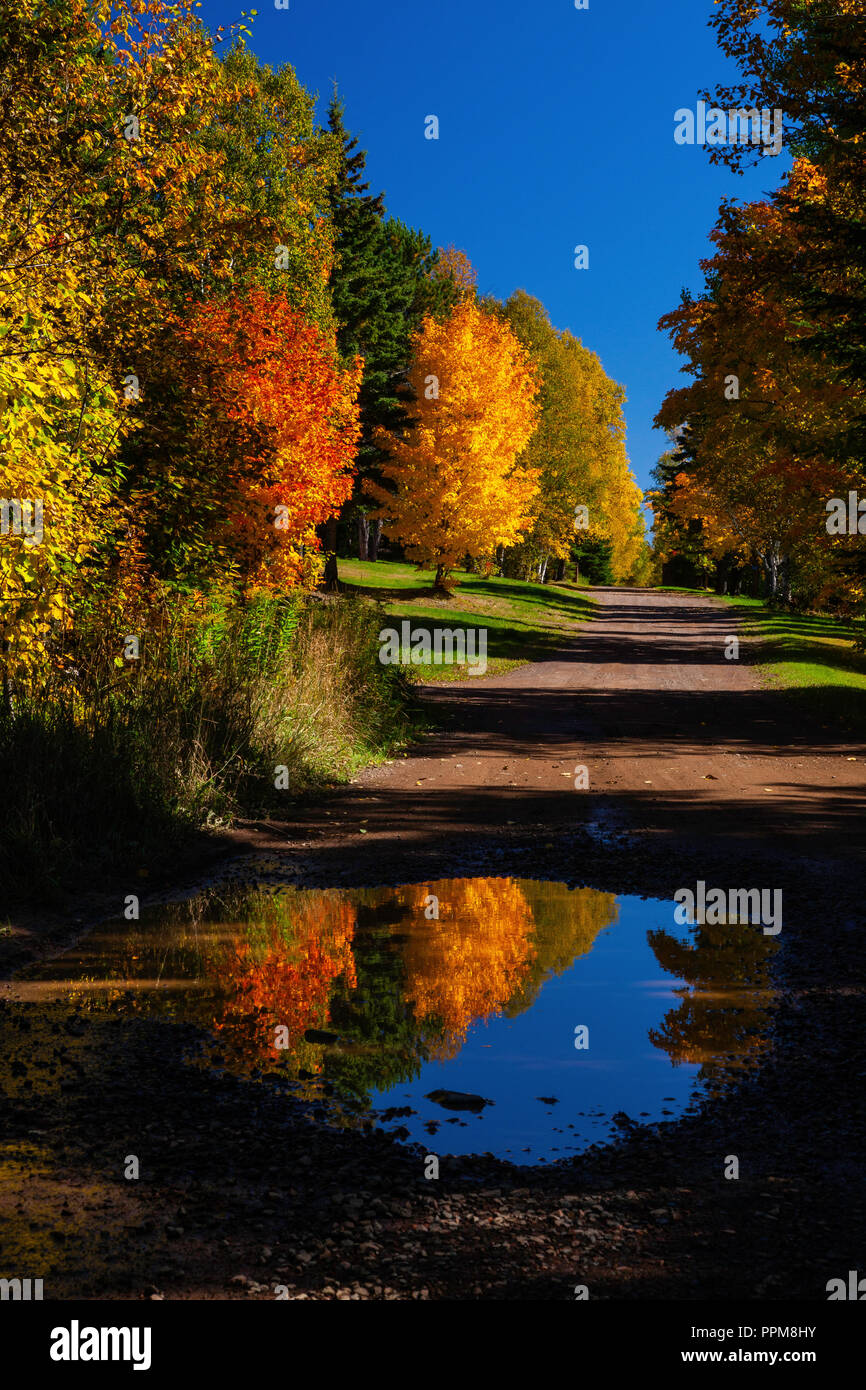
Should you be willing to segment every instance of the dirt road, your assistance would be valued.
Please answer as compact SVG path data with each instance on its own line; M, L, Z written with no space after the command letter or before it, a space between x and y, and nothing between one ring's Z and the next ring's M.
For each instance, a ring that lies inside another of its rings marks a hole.
M737 632L734 613L720 601L644 590L597 589L597 617L553 659L495 677L423 688L423 700L440 729L395 765L371 769L327 805L301 812L293 821L294 833L260 824L255 833L274 847L308 848L323 862L355 843L368 858L372 845L382 867L392 855L404 862L410 847L429 849L443 837L474 836L499 828L509 836L603 823L643 832L659 842L688 840L707 849L744 841L793 853L862 855L864 843L861 818L866 744L851 745L831 727L803 727L780 694L764 687L742 643L738 660L726 659L727 638ZM588 789L575 789L575 768L586 767Z

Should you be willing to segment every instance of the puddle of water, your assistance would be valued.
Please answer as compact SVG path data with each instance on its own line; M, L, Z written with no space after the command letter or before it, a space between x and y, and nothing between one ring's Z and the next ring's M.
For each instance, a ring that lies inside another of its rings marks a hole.
M223 887L184 902L145 910L140 922L115 921L97 928L75 949L22 975L14 992L28 1006L163 1017L200 1025L204 1041L189 1062L256 1076L277 1072L342 1125L380 1121L435 1154L492 1153L524 1164L564 1158L634 1122L648 1123L677 1116L702 1094L717 1092L766 1051L772 1002L768 968L777 943L752 925L674 927L674 904L531 880L468 877L394 888L313 890Z

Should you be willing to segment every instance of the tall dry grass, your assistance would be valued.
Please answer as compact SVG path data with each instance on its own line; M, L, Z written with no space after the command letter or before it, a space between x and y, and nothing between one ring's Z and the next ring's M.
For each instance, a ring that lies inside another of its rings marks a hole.
M289 811L294 798L324 784L346 780L361 764L387 756L410 732L406 688L396 670L378 663L380 616L367 604L348 598L302 600L264 597L244 606L212 603L205 610L179 598L150 614L139 636L139 658L123 660L122 635L101 626L76 632L37 687L10 692L0 714L0 901L65 899L74 887L98 888L104 878L165 851L198 827L225 825L238 816ZM287 770L288 789L275 787L279 767Z

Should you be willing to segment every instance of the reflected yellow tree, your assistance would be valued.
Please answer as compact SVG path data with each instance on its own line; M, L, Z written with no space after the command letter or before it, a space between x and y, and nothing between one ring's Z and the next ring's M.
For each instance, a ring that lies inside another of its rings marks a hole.
M436 1025L441 1031L441 1041L433 1044L437 1057L444 1058L456 1055L472 1022L500 1013L520 986L536 954L532 941L533 915L520 884L513 879L481 878L443 881L406 890L416 926L404 948L406 998L413 1006L417 1021ZM438 899L438 920L425 918L425 909L431 896Z
M533 942L535 953L519 989L509 1003L505 1013L514 1017L532 1006L545 980L568 970L578 958L590 953L600 932L617 922L619 909L615 895L588 888L572 889L563 883L532 880L518 880L519 884L533 917Z

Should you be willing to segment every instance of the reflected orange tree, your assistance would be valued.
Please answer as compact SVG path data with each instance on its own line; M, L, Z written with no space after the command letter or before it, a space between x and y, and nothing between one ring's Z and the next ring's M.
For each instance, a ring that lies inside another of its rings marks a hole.
M166 974L190 980L190 990L165 992L165 1009L200 1016L213 1030L226 1065L247 1072L279 1064L334 1084L335 1092L363 1103L370 1090L386 1090L417 1075L426 1060L452 1058L460 1049L472 1024L499 1015L513 1017L531 1007L546 978L567 970L578 956L589 953L600 931L617 920L615 896L560 885L493 877L351 891L247 890L185 906L164 934L150 932L146 943L135 940L127 971L144 975ZM307 1041L303 1035L312 1027L338 1034L337 1046ZM278 1048L276 1028L286 1031Z
M274 895L262 892L245 902L245 911L255 919L217 958L216 972L221 998L213 1025L229 1061L248 1067L276 1062L291 1055L296 1061L306 1029L326 1025L331 991L339 976L351 990L356 983L352 946L355 924L355 910L345 893L313 892ZM322 1067L318 1050L312 1048L306 1061L312 1071ZM287 1028L287 1048L276 1048L277 1026Z

